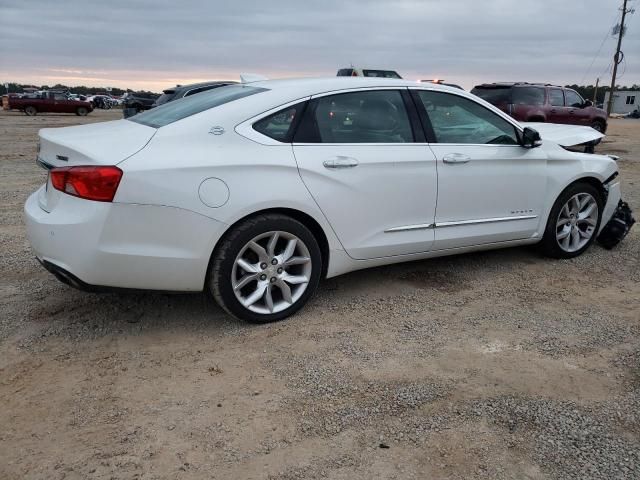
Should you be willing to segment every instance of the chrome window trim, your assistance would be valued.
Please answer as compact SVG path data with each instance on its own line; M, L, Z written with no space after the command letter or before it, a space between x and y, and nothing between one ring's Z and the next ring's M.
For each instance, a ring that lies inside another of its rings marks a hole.
M538 215L525 215L523 216L500 217L480 219L456 221L440 222L436 222L435 226L436 228L458 226L478 224L491 223L502 222L516 220L525 220L534 219L538 217Z
M394 227L384 230L385 233L389 233L407 231L427 229L433 228L435 224L418 224L414 225L411 225Z

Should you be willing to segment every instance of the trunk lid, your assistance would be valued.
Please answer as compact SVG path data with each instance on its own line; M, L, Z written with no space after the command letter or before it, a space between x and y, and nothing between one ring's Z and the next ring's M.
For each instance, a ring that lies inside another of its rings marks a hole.
M42 129L39 133L40 142L37 158L38 163L45 168L100 165L116 165L144 148L154 135L158 129L125 120L119 120L71 127ZM41 189L38 197L40 207L48 213L57 205L60 196L65 194L53 188L49 176L45 188Z

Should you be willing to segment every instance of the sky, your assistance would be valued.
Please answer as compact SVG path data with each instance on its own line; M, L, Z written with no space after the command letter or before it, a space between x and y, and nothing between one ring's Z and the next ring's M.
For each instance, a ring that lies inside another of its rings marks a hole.
M610 84L610 70L616 39L610 34L620 15L621 0L267 0L172 0L0 0L0 82L105 86L159 91L174 85L214 79L238 79L241 72L257 73L272 78L307 76L333 76L340 67L391 68L410 80L438 78L470 88L479 83L498 81L524 81L563 84L593 84L599 75L603 84ZM640 84L640 6L640 0L630 1L639 11L629 16L623 46L626 61L620 66L618 84Z

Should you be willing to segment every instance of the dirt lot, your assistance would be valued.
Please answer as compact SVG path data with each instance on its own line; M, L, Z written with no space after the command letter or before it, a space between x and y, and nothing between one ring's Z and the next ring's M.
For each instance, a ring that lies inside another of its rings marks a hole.
M37 264L26 240L21 205L46 176L34 163L37 129L113 119L120 113L98 111L87 117L44 115L31 118L17 113L0 112L0 441L0 479L169 479L331 478L336 479L457 479L480 478L527 479L640 478L640 227L612 253L595 246L580 258L562 262L544 259L534 249L512 249L405 264L354 273L324 282L314 300L296 317L273 325L253 326L230 319L205 295L127 294L86 294L62 285ZM616 120L599 151L619 154L625 198L640 212L640 121Z

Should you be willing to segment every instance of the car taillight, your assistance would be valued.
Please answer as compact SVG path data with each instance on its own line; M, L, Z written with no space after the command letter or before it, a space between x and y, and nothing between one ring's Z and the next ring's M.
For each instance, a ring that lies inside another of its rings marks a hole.
M90 200L106 202L111 202L114 197L118 186L123 174L122 170L114 166L75 166L71 167L54 168L50 172L51 182L54 188L65 193L82 198Z

